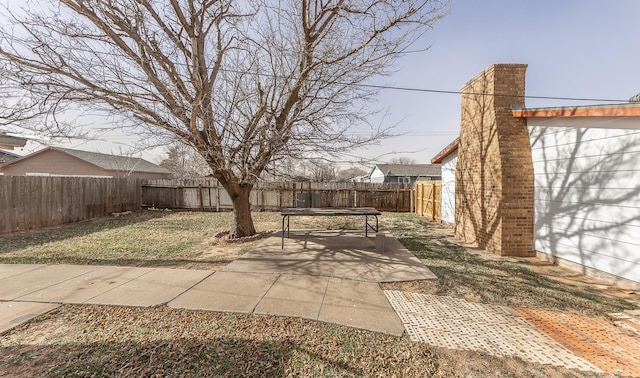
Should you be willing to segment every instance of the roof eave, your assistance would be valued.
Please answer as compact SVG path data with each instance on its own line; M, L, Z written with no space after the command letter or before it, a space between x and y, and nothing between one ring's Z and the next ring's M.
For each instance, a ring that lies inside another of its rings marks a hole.
M47 147L42 149L23 156L22 156L3 165L3 168L12 165L40 154L44 152L52 149L52 147Z
M15 147L23 147L26 145L27 139L10 135L4 133L0 133L0 148L12 150Z
M522 107L512 107L512 115L517 118L531 118L535 117L542 118L565 117L629 117L640 116L640 103L627 103L623 104L563 107L530 108Z
M431 159L431 163L434 164L441 164L443 160L454 152L457 151L459 145L460 139L459 137L458 137L435 156Z

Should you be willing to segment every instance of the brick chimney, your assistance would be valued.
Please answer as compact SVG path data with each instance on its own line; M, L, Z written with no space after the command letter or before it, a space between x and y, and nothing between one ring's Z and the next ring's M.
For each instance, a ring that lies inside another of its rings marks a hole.
M489 67L468 82L463 87L460 140L456 173L456 237L502 256L528 256L535 255L533 243L534 211L534 184L533 167L526 119L513 117L511 105L524 105L526 64L496 64Z

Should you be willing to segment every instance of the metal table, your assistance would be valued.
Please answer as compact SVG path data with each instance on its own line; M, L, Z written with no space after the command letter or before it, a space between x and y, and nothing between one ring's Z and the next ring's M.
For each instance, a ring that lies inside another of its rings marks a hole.
M287 233L287 239L290 235L290 217L293 216L365 216L365 236L368 236L368 229L370 228L377 233L379 228L378 217L382 213L373 207L359 207L357 208L286 208L281 212L282 218L282 241L281 248L284 249L285 230ZM375 228L369 221L369 217L375 217Z

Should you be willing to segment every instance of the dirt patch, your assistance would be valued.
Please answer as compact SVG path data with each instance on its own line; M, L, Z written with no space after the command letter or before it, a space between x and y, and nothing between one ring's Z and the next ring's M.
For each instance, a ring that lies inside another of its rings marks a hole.
M239 238L230 239L228 236L231 232L228 230L224 230L219 232L215 234L213 238L208 241L208 243L213 244L239 244L246 243L258 240L270 236L276 230L268 231L262 231L250 236Z
M519 264L531 271L544 277L554 282L574 290L592 292L598 293L610 298L622 300L632 303L640 308L640 295L635 291L621 288L598 279L554 264L548 261L535 257L505 257L497 256L485 250L466 245L454 239L452 233L446 235L450 241L461 245L468 249L471 254L479 257L484 260L491 261L502 261Z
M532 257L519 260L518 262L525 265L531 270L546 277L551 280L560 284L580 290L589 290L597 292L611 298L619 299L633 303L640 308L640 296L637 291L621 288L592 277L558 266L537 258Z
M501 257L479 249L464 245L453 239L453 230L449 227L407 214L394 215L394 218L384 220L390 223L393 234L437 276L437 280L382 284L384 290L396 290L463 298L468 301L517 307L524 307L575 313L580 315L605 317L610 313L636 308L640 302L640 298L636 293L617 289L589 277L582 276L534 257L528 258Z
M212 237L204 241L194 248L200 251L200 255L195 259L200 263L205 263L207 268L213 270L219 270L247 252L253 249L263 241L263 239L273 234L275 231L267 231L261 232L253 236L246 238L229 240L224 237L230 232L226 230L217 233ZM203 264L193 264L199 268L203 268ZM183 265L182 268L187 268L192 267L189 265Z

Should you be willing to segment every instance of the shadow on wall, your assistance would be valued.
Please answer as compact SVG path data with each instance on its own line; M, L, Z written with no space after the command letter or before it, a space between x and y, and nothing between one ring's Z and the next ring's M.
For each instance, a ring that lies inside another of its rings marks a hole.
M507 256L530 256L533 252L533 170L526 120L513 117L512 104L524 103L524 92L526 64L496 64L487 69L466 84L463 88L460 142L456 172L456 236L498 255Z
M491 249L496 247L500 223L499 213L501 205L499 188L496 184L501 168L496 164L487 164L497 148L497 130L492 112L493 102L489 96L466 94L463 95L461 135L456 173L456 235L469 243L475 243L481 248ZM479 76L475 78L474 93L488 93L490 84L485 71Z
M640 281L640 237L640 170L637 163L640 159L640 131L619 129L560 127L532 127L530 133L535 173L535 221L534 230L536 250L581 265L582 273L587 273L587 267L635 281Z

